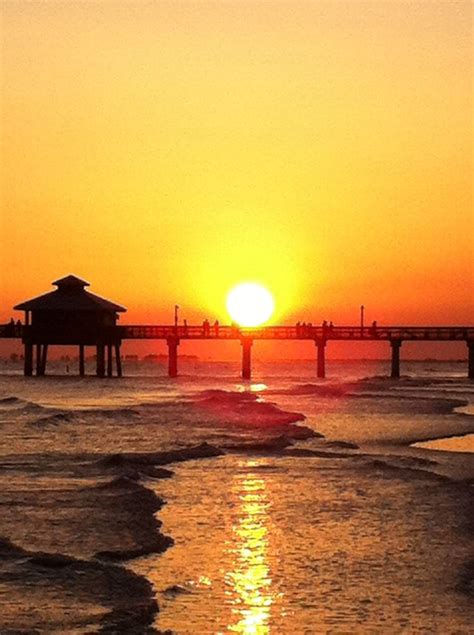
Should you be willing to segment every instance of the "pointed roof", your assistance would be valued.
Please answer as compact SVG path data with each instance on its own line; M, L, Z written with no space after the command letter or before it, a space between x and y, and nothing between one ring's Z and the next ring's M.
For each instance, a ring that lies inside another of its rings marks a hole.
M72 274L70 274L51 283L59 288L63 287L67 287L71 288L76 287L84 288L86 286L90 286L90 283L87 282L76 276Z
M13 307L16 310L33 311L37 310L68 311L125 312L126 308L90 292L84 288L90 284L76 276L70 274L51 283L59 288L50 292L25 301Z

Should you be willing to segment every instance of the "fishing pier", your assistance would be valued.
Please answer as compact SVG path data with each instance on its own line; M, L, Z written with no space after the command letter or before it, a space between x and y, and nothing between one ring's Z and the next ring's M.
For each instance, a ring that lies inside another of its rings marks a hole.
M48 345L78 345L79 357L79 376L85 376L85 346L93 346L96 350L96 376L101 377L114 376L114 361L117 376L122 376L121 345L124 340L164 340L168 348L168 373L170 377L178 377L178 353L180 342L188 340L237 340L241 343L242 359L241 376L248 381L252 374L252 349L255 342L267 340L313 341L316 351L316 376L323 379L326 375L326 348L331 341L357 341L361 342L386 341L391 347L391 378L400 378L400 354L403 342L416 341L445 342L464 341L468 349L468 377L474 380L474 326L352 326L312 325L245 327L203 324L199 325L117 325L118 313L126 311L124 307L91 293L85 289L88 283L71 275L54 282L56 290L17 305L14 309L25 311L25 324L12 322L0 326L0 338L21 338L24 348L24 374L32 377L34 368L38 377L46 374Z
M181 340L239 340L242 348L242 379L251 379L251 353L254 342L265 340L313 341L316 348L316 375L320 378L326 377L326 362L325 355L326 347L330 341L359 341L363 342L380 341L387 341L391 348L391 378L400 378L400 350L404 341L465 341L468 347L468 376L474 380L474 327L456 327L442 326L438 327L402 326L365 327L355 326L324 327L306 326L269 326L246 328L231 326L210 327L210 331L201 326L154 326L131 325L117 327L120 331L122 339L157 339L166 340L168 347L168 372L171 377L176 377L178 373L178 348Z

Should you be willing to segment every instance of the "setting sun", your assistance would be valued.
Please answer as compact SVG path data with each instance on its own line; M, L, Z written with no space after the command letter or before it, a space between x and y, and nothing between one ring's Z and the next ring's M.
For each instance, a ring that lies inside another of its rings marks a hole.
M274 301L272 295L267 289L260 285L255 283L242 283L232 289L229 293L227 299L227 309L232 319L242 326L252 327L261 325L270 318L274 310Z

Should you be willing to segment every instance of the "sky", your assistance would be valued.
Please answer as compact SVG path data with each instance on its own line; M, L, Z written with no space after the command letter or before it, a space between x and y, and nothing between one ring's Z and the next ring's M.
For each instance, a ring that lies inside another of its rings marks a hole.
M94 0L73 2L7 0L1 4L1 114L0 321L10 319L13 304L50 290L52 281L71 272L91 282L91 290L128 307L121 323L171 323L176 302L190 324L206 318L229 322L225 307L226 293L241 281L259 281L274 294L276 309L272 323L333 320L335 324L358 323L360 304L366 306L366 319L381 324L473 324L474 309L473 112L473 8L471 2L390 0L308 1L239 0L218 2Z

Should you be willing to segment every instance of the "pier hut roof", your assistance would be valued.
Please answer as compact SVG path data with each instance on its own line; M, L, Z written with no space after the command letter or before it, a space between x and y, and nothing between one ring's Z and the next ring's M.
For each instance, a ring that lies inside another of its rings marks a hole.
M51 283L59 288L50 292L36 297L18 304L13 308L16 310L33 311L37 310L44 311L48 310L53 311L80 311L111 312L125 312L126 308L90 292L84 288L89 285L89 283L73 275L68 275Z

